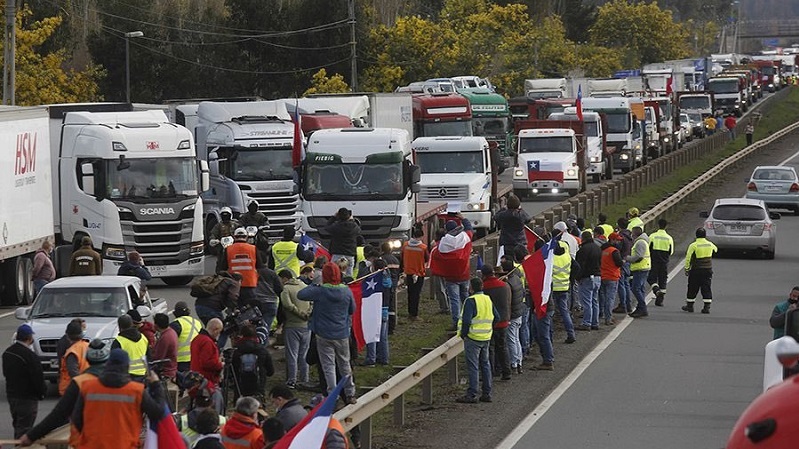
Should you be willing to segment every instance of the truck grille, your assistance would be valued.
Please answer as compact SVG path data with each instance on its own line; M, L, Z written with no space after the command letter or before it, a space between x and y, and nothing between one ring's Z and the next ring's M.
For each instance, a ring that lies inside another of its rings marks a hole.
M191 244L193 225L193 214L186 214L182 213L178 220L145 222L136 220L131 214L121 214L120 219L124 244L127 251L137 251L143 256L149 265L176 265L188 259Z
M392 229L400 225L401 221L401 217L397 216L357 216L360 223L361 233L365 240L370 243L375 242L382 242L388 239ZM309 224L319 231L319 235L325 245L329 246L330 235L325 232L324 228L327 224L329 217L309 217Z
M452 200L467 201L468 199L468 187L464 186L427 186L421 188L419 195L419 200L424 202L428 201Z
M299 214L297 213L300 207L300 202L299 195L289 192L257 191L248 191L247 195L257 201L259 206L259 211L265 214L269 221L269 228L268 233L270 240L279 240L282 236L282 230L285 226L290 225L296 228L299 228Z
M39 346L43 354L57 354L57 347L58 339L41 339L37 342L39 342Z

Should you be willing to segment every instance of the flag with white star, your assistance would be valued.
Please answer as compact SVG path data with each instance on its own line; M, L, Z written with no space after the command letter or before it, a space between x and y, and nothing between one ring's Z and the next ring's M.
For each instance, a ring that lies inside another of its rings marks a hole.
M358 346L359 352L368 343L378 342L380 339L380 334L382 318L383 292L383 281L384 271L378 271L367 276L348 285L351 290L356 304L356 310L353 316L353 330Z
M315 258L322 256L327 257L328 261L331 261L331 254L322 244L303 233L301 236L299 244L302 246L304 251L309 251L313 253Z

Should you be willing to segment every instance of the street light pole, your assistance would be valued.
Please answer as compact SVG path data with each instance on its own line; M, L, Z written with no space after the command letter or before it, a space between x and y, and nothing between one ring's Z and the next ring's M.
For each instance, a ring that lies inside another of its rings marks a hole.
M127 103L131 103L130 82L130 75L129 52L129 42L130 38L134 38L143 37L144 33L141 31L134 31L130 32L126 32L124 35L125 37L125 60L126 82L126 99Z

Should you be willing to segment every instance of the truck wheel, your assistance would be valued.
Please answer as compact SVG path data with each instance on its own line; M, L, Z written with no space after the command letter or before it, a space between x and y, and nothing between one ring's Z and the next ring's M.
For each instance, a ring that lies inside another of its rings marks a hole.
M21 257L16 257L0 265L0 279L2 279L3 289L0 293L0 298L4 306L13 306L26 303L26 284L30 282L31 278L30 272L26 272L26 267L25 258ZM28 268L33 268L31 263Z
M176 276L172 277L167 277L161 278L163 282L167 285L172 286L184 286L190 283L194 278L193 276Z
M33 262L31 258L24 257L21 261L23 266L24 280L24 286L25 290L24 295L22 299L18 304L26 305L31 304L34 298L34 289L32 276L33 266Z

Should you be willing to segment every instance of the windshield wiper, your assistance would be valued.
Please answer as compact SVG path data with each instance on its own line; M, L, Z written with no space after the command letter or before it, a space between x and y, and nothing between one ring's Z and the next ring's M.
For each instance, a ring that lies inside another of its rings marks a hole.
M97 316L97 314L96 313L86 312L74 312L69 314L70 317L84 317Z
M33 318L43 318L62 317L66 317L67 315L68 314L60 313L45 313L41 314L37 314L30 317Z

